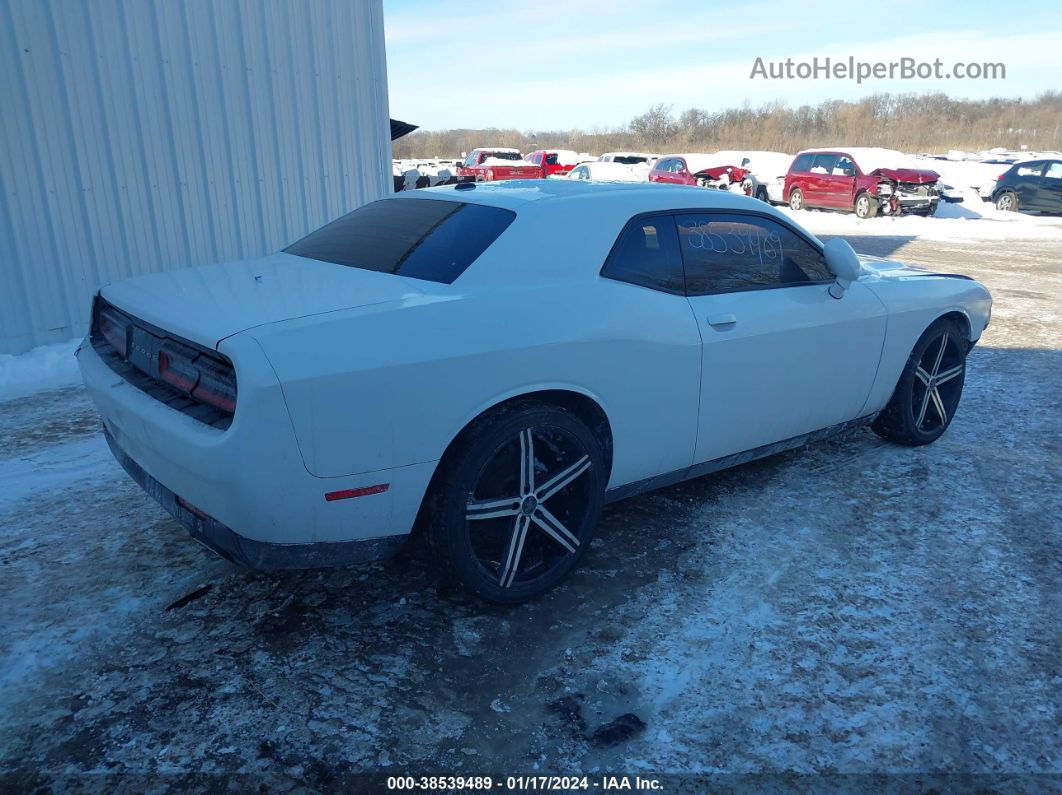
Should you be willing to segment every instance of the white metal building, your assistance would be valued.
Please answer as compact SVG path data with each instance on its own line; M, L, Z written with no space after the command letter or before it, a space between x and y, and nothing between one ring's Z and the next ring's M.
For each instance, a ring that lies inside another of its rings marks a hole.
M265 254L356 206L392 190L382 0L83 0L0 0L0 98L3 102L0 147L0 351L11 353L85 334L91 295L100 284L149 271Z

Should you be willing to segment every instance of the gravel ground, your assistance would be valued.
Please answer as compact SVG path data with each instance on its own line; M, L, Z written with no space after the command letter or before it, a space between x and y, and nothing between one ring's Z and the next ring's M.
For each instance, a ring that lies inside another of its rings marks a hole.
M156 789L263 784L277 790L355 785L359 773L667 772L777 775L797 789L811 781L858 789L924 787L927 774L972 774L967 781L1033 791L1062 786L1062 584L1060 457L1062 243L1057 240L945 241L875 235L848 237L858 250L972 275L991 288L996 301L992 324L969 360L966 392L955 422L938 444L914 450L888 445L866 430L610 506L585 564L566 584L531 604L503 610L434 590L425 561L412 554L372 567L276 574L237 571L194 544L111 460L84 390L70 387L0 404L0 770L8 789Z

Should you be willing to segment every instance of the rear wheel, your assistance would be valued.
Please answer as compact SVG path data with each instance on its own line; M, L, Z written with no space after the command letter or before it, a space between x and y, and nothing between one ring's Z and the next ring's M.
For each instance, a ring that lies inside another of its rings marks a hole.
M804 209L804 199L801 189L795 188L791 190L789 198L789 206L791 210L798 211Z
M539 595L564 580L585 553L601 514L606 476L603 448L585 423L569 411L549 404L519 403L501 408L474 423L447 456L432 494L428 542L443 579L459 583L486 600L501 603L517 603Z
M1009 212L1017 211L1018 207L1017 195L1010 191L1005 191L997 197L995 204L998 210Z
M957 324L951 320L942 318L929 327L916 344L901 375L894 394L884 410L871 426L879 436L894 442L911 446L929 444L941 436L950 424L960 400L964 384L966 355L969 347L965 336Z
M879 207L878 201L868 193L864 192L857 196L854 203L854 211L856 216L862 219L871 218L877 215Z

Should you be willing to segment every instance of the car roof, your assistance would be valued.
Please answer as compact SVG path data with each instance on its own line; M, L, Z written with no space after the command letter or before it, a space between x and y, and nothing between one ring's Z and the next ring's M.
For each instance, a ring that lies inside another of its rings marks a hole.
M853 147L837 146L835 147L824 147L804 149L798 154L817 153L840 153L849 155L857 159L861 157L896 156L905 156L897 150L878 147Z

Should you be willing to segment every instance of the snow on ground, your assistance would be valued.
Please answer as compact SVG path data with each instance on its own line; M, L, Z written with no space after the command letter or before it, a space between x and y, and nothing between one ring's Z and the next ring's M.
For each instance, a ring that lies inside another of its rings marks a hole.
M108 455L89 401L79 386L51 390L0 402L0 772L10 790L207 787L237 780L287 791L355 786L357 772L705 771L712 774L992 774L975 786L991 788L1000 778L1062 771L1062 244L1049 237L1005 242L890 234L897 226L880 218L847 229L856 250L969 274L988 284L996 300L991 327L971 357L963 403L951 428L936 445L907 450L865 430L607 507L597 539L571 581L537 601L511 609L485 606L458 595L436 593L428 560L417 554L374 566L267 574L238 571L206 553L130 481ZM1049 780L1004 778L1013 788L1035 791ZM855 778L844 790L880 790L880 781ZM844 226L852 217L800 213Z
M54 388L80 382L80 376L74 357L74 353L82 338L76 338L66 342L37 347L26 353L18 355L0 354L0 400L32 393L41 389Z
M962 202L942 203L933 217L903 215L898 217L882 216L860 220L854 214L822 210L807 210L793 211L783 206L778 208L814 234L847 235L898 236L938 241L958 241L981 240L1004 241L1017 238L1024 239L1062 240L1062 217L998 211L991 203L982 201L973 191L966 190Z

